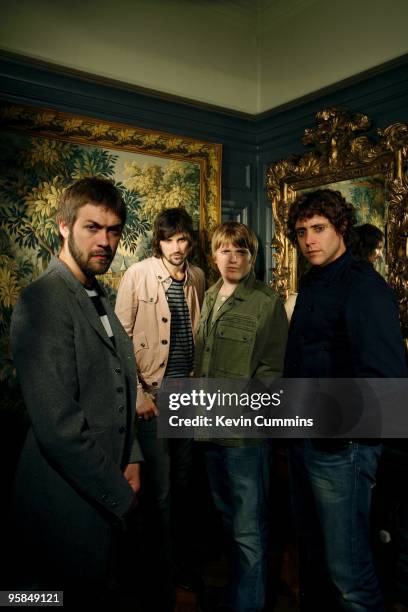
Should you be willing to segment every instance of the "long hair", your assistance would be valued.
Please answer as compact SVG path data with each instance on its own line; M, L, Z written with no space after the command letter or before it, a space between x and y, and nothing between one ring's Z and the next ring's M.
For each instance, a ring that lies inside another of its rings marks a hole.
M175 208L170 208L162 210L156 217L154 222L152 244L154 257L159 257L162 255L160 245L160 241L165 240L178 233L183 233L186 237L189 243L190 249L192 249L194 242L194 234L192 218L183 207L179 207Z

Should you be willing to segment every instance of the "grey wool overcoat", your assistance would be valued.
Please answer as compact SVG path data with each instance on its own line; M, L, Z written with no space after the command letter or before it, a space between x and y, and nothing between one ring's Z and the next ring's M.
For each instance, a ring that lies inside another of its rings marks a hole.
M16 479L15 510L19 528L24 532L25 552L35 565L34 569L58 576L58 580L100 579L107 571L112 535L132 503L133 492L122 472L128 463L141 461L141 455L134 430L136 379L133 346L104 295L102 301L110 321L116 345L109 339L93 304L81 284L62 261L54 257L47 270L22 293L13 314L11 334L12 353L31 423L18 465Z

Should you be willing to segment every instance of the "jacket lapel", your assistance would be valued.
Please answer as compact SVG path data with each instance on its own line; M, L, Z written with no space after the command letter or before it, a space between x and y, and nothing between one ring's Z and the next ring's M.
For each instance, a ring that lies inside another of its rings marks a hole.
M110 348L111 351L115 352L115 348L111 340L110 340L97 312L91 300L81 284L76 291L76 298L80 307L88 321L93 328L98 334L106 345ZM115 331L110 313L106 308L107 299L102 293L101 298L109 318L109 321L111 325L113 334L115 335L115 342L116 340L116 336Z
M99 316L95 308L87 294L84 287L72 273L70 269L59 259L54 256L51 260L49 268L57 270L59 274L63 279L69 288L74 294L77 301L84 315L92 327L98 334L106 345L111 351L115 352L115 348L108 336L102 324ZM105 307L107 299L103 294L103 299ZM111 317L109 312L109 319L112 325ZM112 330L115 335L113 327Z
M213 310L217 296L219 290L222 284L222 279L219 279L214 286L209 289L206 294L205 299L205 310L204 333L206 337L212 326Z
M210 313L212 314L210 322L210 329L214 328L213 327L220 318L227 313L229 309L230 309L234 302L234 296L232 296L222 304L216 313ZM214 305L215 307L216 298L214 301Z
M116 349L119 354L124 357L127 357L129 352L129 347L132 346L129 338L119 320L117 317L109 300L105 293L102 291L101 299L110 323L112 331L114 336Z
M213 310L217 296L222 284L222 279L219 279L215 285L207 292L207 306L208 304L207 317L205 323L205 333L207 334L215 324L233 305L235 301L245 301L251 295L255 277L253 270L251 270L248 274L238 285L234 292L225 304L221 306L218 312L213 315Z

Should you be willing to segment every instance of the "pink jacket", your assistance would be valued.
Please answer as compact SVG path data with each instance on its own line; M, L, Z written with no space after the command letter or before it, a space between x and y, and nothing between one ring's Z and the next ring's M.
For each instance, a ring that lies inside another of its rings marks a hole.
M132 338L137 365L139 378L145 388L156 388L160 386L166 367L169 353L170 339L170 325L171 315L165 294L171 282L171 277L160 258L152 257L132 265L123 276L118 292L115 310L118 317L127 333ZM187 268L184 290L192 325L193 337L197 329L205 290L205 280L203 271L199 268L189 264Z

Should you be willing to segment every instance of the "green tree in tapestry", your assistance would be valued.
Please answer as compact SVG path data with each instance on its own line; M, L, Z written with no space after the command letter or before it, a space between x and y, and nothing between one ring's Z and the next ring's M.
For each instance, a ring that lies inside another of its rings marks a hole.
M4 134L0 143L1 174L0 183L0 312L0 381L13 385L16 380L8 348L9 330L12 310L21 290L46 268L52 254L58 253L60 243L55 217L59 199L65 188L77 179L90 175L98 175L114 180L116 155L106 150L46 139L13 134ZM137 238L148 231L149 225L146 220L141 219L138 209L140 203L136 192L127 190L122 184L116 183L121 190L129 207L129 217L123 238L127 251L131 253L135 250Z
M134 262L150 255L151 228L154 217L162 208L183 205L193 217L194 225L198 230L200 211L200 170L198 164L143 155L25 134L4 132L0 139L0 348L0 383L6 382L9 386L15 384L15 375L8 348L11 313L21 290L40 274L48 265L51 255L58 253L60 244L55 215L59 200L65 188L81 177L93 175L103 176L113 181L120 190L127 205L128 217L118 252L109 272L102 278L109 295L113 298L124 270Z
M138 193L141 199L141 214L151 224L156 216L163 208L184 206L193 219L194 227L198 228L200 211L199 206L200 174L198 165L172 160L165 166L154 164L141 165L135 161L126 164L125 171L126 177L124 181L127 188Z

